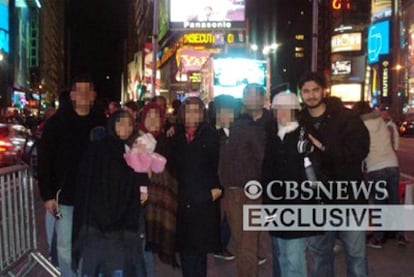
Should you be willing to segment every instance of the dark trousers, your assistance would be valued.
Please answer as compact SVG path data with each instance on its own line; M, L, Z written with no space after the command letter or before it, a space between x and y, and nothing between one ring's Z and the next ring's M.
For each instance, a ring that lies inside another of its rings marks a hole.
M186 252L180 252L181 265L183 276L184 277L203 277L207 276L207 254L205 253L200 253L188 251L184 251Z

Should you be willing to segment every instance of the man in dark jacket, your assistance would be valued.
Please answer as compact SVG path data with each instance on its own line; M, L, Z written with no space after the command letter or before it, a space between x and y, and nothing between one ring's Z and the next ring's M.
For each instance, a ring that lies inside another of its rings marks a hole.
M263 97L261 88L247 85L243 94L246 96L244 100L253 107L261 105L260 109L255 109L256 112L243 115L239 118L231 125L227 136L222 136L220 144L219 174L220 182L224 189L224 196L222 200L222 205L230 227L231 237L228 248L236 257L237 276L258 276L258 258L259 232L255 231L243 231L243 205L248 204L261 204L261 199L257 199L253 200L246 197L243 189L248 181L261 179L261 170L264 153L265 140L264 131L261 127L255 124L254 118L259 118L263 115L262 110L263 104L256 99Z
M86 76L81 76L74 79L70 94L71 105L67 105L66 109L62 109L47 121L39 146L39 187L41 196L46 210L59 218L56 224L57 248L59 265L63 277L70 276L75 276L71 268L71 254L72 222L75 187L75 182L78 172L79 163L84 152L90 140L90 133L95 124L91 109L96 95L92 81Z
M326 81L323 76L317 73L308 73L303 76L299 82L299 86L301 90L301 96L305 107L301 115L301 124L305 127L316 150L310 156L316 172L317 178L325 184L329 182L344 181L349 183L352 181L361 182L363 177L362 170L362 163L369 151L369 133L359 116L344 107L339 99L325 98ZM312 276L334 276L334 243L337 236L343 242L346 258L348 276L367 276L367 261L364 231L329 231L322 235L309 238L309 244L313 260L312 271ZM333 199L324 199L325 204L362 204L367 203L367 199L358 198L354 196L349 185L346 192L347 200L340 200L335 197L340 188L333 185Z

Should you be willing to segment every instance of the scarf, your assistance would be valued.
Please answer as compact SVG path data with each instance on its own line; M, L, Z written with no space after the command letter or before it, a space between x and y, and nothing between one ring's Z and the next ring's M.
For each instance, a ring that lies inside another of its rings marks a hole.
M299 127L299 125L297 121L292 121L294 122L290 122L285 125L282 125L278 124L278 134L279 138L283 141L284 137L286 134L291 132L295 130Z
M188 143L189 143L194 139L195 135L196 132L198 127L186 127L185 130L185 135Z

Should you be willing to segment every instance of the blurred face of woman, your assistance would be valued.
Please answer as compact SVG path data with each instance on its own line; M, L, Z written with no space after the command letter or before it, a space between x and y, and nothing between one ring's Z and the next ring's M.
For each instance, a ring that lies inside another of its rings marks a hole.
M157 132L161 130L160 121L160 115L157 109L150 109L146 114L145 120L144 121L144 125L146 129L150 132Z
M295 121L295 111L291 109L278 108L273 111L274 115L274 117L280 125L284 126L291 122Z
M199 125L203 119L202 111L201 110L198 105L199 104L187 104L185 107L185 126L188 127L195 127Z
M133 123L132 119L128 116L127 115L123 115L116 121L115 125L115 129L116 133L120 139L125 140L129 138L132 134L133 132Z

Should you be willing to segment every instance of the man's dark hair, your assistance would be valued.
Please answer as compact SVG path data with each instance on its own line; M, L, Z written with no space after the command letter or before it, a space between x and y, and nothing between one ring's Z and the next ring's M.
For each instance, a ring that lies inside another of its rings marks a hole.
M301 77L298 82L299 88L300 89L302 89L303 86L306 82L313 81L323 88L327 88L327 85L325 77L321 74L317 72L308 72L301 76Z
M249 83L251 84L247 84L243 90L243 97L245 97L246 93L251 89L255 90L255 92L261 96L263 96L267 93L266 92L265 88L261 85L257 83Z
M366 114L371 112L372 110L368 102L364 101L360 101L360 102L355 103L352 108L353 111L357 112L358 115L361 115Z
M235 110L236 108L236 101L234 97L230 95L219 95L214 98L214 102L216 111L223 109Z
M88 74L82 74L74 77L71 83L71 86L73 90L74 88L76 83L91 83L93 87L94 88L95 88L94 83L92 77Z

